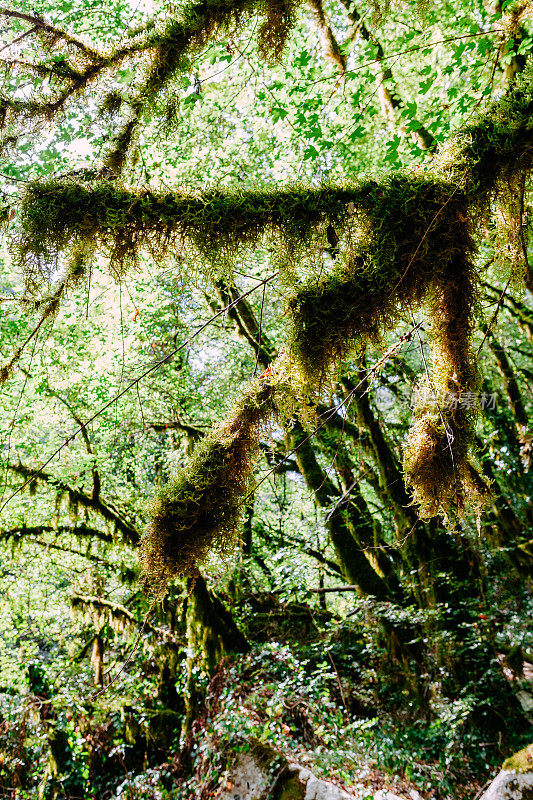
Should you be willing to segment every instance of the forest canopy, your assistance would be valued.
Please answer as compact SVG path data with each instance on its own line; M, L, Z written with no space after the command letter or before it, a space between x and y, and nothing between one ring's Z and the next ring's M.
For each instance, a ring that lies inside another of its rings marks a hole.
M533 329L530 172L533 165L533 10L527 2L495 3L205 0L199 3L40 1L2 8L0 115L2 473L0 540L5 601L0 609L0 790L16 798L225 797L244 752L279 774L273 796L285 797L295 779L286 765L295 761L363 798L389 783L431 797L473 797L500 762L526 744L533 702L530 597L533 555L531 398Z

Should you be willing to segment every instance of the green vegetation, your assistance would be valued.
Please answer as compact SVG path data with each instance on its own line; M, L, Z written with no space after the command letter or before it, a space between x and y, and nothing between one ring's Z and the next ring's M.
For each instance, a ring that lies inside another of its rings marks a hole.
M203 562L214 547L222 553L234 550L237 532L247 493L252 493L254 486L254 467L259 444L257 427L271 417L274 410L271 387L257 383L236 406L231 417L216 427L197 447L188 465L173 475L156 497L151 514L151 523L141 545L141 558L145 579L145 588L157 596L166 589L169 579L178 574L197 574L198 561Z
M1 220L0 355L0 796L15 800L225 800L242 790L246 763L264 776L256 800L303 798L302 768L364 800L386 787L405 800L472 800L501 766L523 770L531 748L533 516L532 386L533 307L531 164L533 133L532 15L528 5L343 2L156 2L23 0L0 11Z

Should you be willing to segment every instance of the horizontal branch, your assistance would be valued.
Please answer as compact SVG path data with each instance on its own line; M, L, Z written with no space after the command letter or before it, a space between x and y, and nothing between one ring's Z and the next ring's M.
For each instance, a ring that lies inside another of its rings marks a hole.
M115 274L137 261L139 249L145 247L157 258L181 250L185 241L210 262L234 262L244 249L257 244L265 232L278 232L290 251L301 252L317 232L324 240L325 224L344 230L356 209L369 218L377 229L383 224L391 202L403 193L409 196L412 204L411 214L418 210L431 220L440 220L454 208L476 206L495 190L498 179L529 170L533 155L533 130L530 125L533 108L533 78L530 71L474 125L467 126L453 135L434 162L434 167L421 175L406 174L385 178L379 186L375 181L313 188L304 186L281 190L213 192L198 196L175 193L137 192L103 181L85 184L57 181L30 184L22 203L21 223L23 231L21 239L22 260L44 267L56 253L66 249L102 247L113 261Z
M137 545L140 539L140 534L134 524L126 519L112 504L103 500L99 497L94 497L72 487L65 482L42 470L36 469L20 464L13 464L7 463L6 468L30 480L37 480L68 494L72 501L101 515L105 520L114 524L117 531L121 533L125 541L131 545Z
M145 427L150 428L156 432L162 432L170 430L178 430L187 435L191 440L196 441L206 434L206 430L202 427L178 420L174 420L167 422L147 422Z
M361 590L359 586L350 584L333 587L323 587L306 589L311 593L324 594L329 593L352 592L360 592Z
M135 192L104 181L86 185L63 181L30 184L23 200L21 219L23 229L22 254L30 259L45 260L53 253L85 243L89 246L102 245L117 265L137 258L137 249L148 247L153 253L164 254L175 245L189 241L206 257L213 258L220 252L228 254L257 243L265 231L279 230L296 244L308 238L320 223L339 224L349 216L351 205L360 205L375 184L319 189L304 187L282 191L207 192L201 197L177 193Z
M26 536L31 537L39 536L45 533L52 533L57 536L64 534L82 538L94 538L107 543L112 543L113 539L112 535L98 529L88 527L84 525L78 526L60 526L56 528L52 526L37 525L28 527L22 526L0 531L0 539L21 538Z
M70 599L70 604L73 609L80 609L85 612L89 609L97 614L102 614L107 615L127 626L141 628L145 631L155 634L173 642L181 640L173 633L165 629L154 626L145 619L139 620L124 606L95 596L73 595Z

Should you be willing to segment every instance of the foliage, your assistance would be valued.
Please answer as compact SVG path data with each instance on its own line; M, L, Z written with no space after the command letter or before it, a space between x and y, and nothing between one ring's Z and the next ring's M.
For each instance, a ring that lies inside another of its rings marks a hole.
M385 785L443 800L473 796L506 756L527 743L531 626L531 345L533 333L530 288L531 24L528 7L436 2L430 6L262 2L130 5L119 0L40 0L38 8L23 0L15 8L1 9L3 177L1 267L2 441L0 560L0 793L15 797L205 799L230 779L236 753L252 748L280 766L288 757L366 797Z

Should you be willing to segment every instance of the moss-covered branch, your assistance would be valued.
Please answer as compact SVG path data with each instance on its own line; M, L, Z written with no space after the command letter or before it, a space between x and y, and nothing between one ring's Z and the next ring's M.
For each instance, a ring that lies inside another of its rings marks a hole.
M92 510L108 522L114 525L116 529L123 537L126 543L133 545L138 544L140 538L137 527L109 502L104 501L101 497L94 497L76 488L72 487L65 482L42 470L30 468L20 463L15 464L5 463L7 469L27 479L41 482L67 494L73 503Z
M50 533L57 537L62 534L67 534L82 539L93 538L108 543L112 543L113 539L111 534L96 528L92 528L85 525L67 526L60 526L56 527L47 525L41 525L37 526L24 526L11 528L0 532L0 539L9 541L11 539L17 540L22 539L27 536L31 538L42 535L45 533ZM80 555L85 555L81 552Z
M144 247L158 259L190 243L208 260L223 263L233 262L244 250L257 244L264 233L280 232L287 249L300 248L327 223L340 226L349 216L348 204L359 203L367 187L335 187L319 190L303 187L285 191L246 191L230 193L216 192L197 197L178 193L159 194L148 192L137 193L104 181L89 185L61 181L31 184L23 201L21 213L22 237L19 243L22 256L28 268L46 272L50 263L59 252L102 247L110 257L114 274L121 275L128 266L137 262L140 249Z
M406 478L423 513L430 516L450 508L462 509L468 494L483 504L488 490L468 457L475 414L460 398L477 388L477 371L470 341L479 288L473 256L479 215L490 210L490 201L506 183L530 170L533 156L533 73L530 69L480 120L456 133L426 173L399 174L355 186L301 187L279 191L215 192L208 195L137 193L101 181L87 186L63 181L31 185L23 203L20 248L27 270L48 271L56 253L66 250L86 256L99 245L109 254L117 278L135 261L142 246L158 259L189 244L208 262L227 267L265 234L277 237L283 260L294 260L295 253L325 249L330 225L339 241L337 259L318 276L297 285L287 304L292 327L288 350L281 358L277 378L253 384L228 421L219 425L198 447L188 467L178 471L156 500L151 525L142 545L147 586L158 594L176 572L194 572L213 546L225 549L233 537L244 495L251 489L252 455L257 447L257 427L274 412L273 393L303 375L304 383L292 396L319 398L324 378L335 370L353 347L374 340L422 304L430 316L431 363L420 343L428 387L436 402L419 404L404 460Z
M394 212L415 217L406 221L404 233L416 237L419 225L431 228L432 236L451 220L466 223L469 208L486 202L496 188L498 180L530 170L533 154L533 131L530 125L533 108L533 87L530 72L523 74L515 87L488 111L477 124L466 127L451 138L431 170L421 176L412 174L386 179L379 185L373 182L350 186L333 186L317 189L298 187L288 190L231 193L217 192L197 197L180 194L136 193L106 182L84 185L65 181L31 184L23 201L21 217L22 228L21 251L29 263L37 262L42 266L61 250L100 245L108 252L117 274L137 258L139 249L144 246L159 257L189 240L210 261L236 259L244 248L255 245L264 232L280 231L287 251L300 246L318 233L324 241L324 224L342 229L354 224L353 213L358 212L367 217L371 227L370 236L376 241L382 229L389 251L395 237L387 232L389 221L398 227L389 210L389 203L393 204ZM426 253L431 243L425 235L422 241L411 240ZM460 205L462 219L457 217Z
M324 56L329 62L333 64L340 74L343 75L346 69L346 58L342 52L330 26L326 18L321 0L308 0L308 4L319 36Z
M177 470L153 502L151 523L141 543L141 562L145 578L145 589L157 596L164 591L170 579L179 574L198 574L198 566L213 548L223 552L233 548L241 514L244 509L243 499L253 486L253 470L255 458L259 446L258 427L269 419L275 411L272 387L256 380L235 407L231 418L218 426L197 445L188 466Z
M14 544L22 541L24 537L28 537L31 544L37 545L47 550L54 550L62 553L66 553L86 559L92 563L102 565L111 568L111 563L100 557L89 552L83 552L72 548L66 547L38 537L36 531L40 532L41 528L34 528L31 534L27 530L21 529L0 532L0 540L10 541Z
M26 64L11 62L11 66L58 78L58 88L48 96L22 104L15 103L6 98L0 102L0 121L4 124L16 122L24 126L32 119L52 119L65 107L68 101L86 90L105 74L117 69L128 59L143 55L144 80L132 103L133 113L125 119L108 155L108 163L119 172L138 125L141 113L167 85L174 76L187 65L190 56L202 49L217 32L226 31L242 23L243 18L257 12L262 19L258 33L260 54L268 58L279 59L294 21L296 0L202 0L183 8L180 20L173 19L162 28L152 24L108 53L101 52L68 33L47 23L37 14L28 14L0 8L0 15L24 20L33 26L25 35L36 36L38 42L44 38L44 60ZM62 59L50 62L49 53L59 43L67 49ZM2 145L16 144L17 134L11 133L3 139ZM106 98L101 98L103 109L106 105Z
M141 628L148 633L152 633L172 642L176 641L175 634L165 629L154 626L145 619L140 621L123 605L111 602L101 597L77 594L70 597L71 608L74 614L89 615L97 630L101 629L103 625L108 624L114 629L128 632Z
M90 58L98 58L99 54L86 42L74 36L68 32L56 26L49 23L37 12L29 13L3 7L0 7L0 16L9 19L16 19L27 23L32 26L30 30L35 30L42 36L46 36L46 42L49 46L51 41L54 43L61 40L74 47Z

